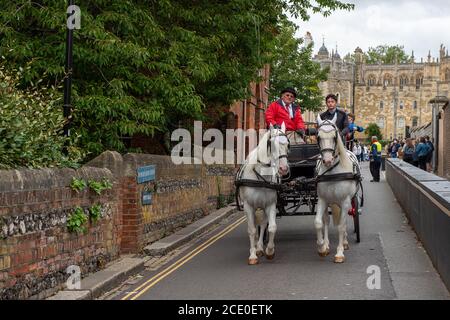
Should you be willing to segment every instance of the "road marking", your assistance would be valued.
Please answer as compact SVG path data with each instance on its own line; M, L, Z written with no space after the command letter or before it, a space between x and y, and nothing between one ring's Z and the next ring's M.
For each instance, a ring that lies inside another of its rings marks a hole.
M166 277L186 263L217 241L222 238L229 233L239 226L242 222L246 220L246 217L242 217L216 235L211 238L183 257L154 276L138 287L132 292L123 297L121 300L126 300L130 298L131 301L136 299L160 281ZM138 293L132 297L131 297L136 291Z

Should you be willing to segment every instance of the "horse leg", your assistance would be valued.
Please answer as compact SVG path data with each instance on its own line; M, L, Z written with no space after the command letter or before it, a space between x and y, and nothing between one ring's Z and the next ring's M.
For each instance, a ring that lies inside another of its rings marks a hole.
M323 217L324 213L328 215L327 208L328 208L327 204L323 199L319 198L318 201L316 209L316 215L314 223L317 234L317 239L318 251L319 255L323 257L327 255L329 255L328 254L325 243L323 235L324 223Z
M269 225L268 226L269 238L268 243L266 249L266 257L268 260L272 260L274 256L274 239L277 227L276 224L276 206L277 205L273 204L268 207L266 207L266 211L268 214Z
M329 236L328 232L329 228L329 223L330 219L328 211L328 207L327 207L324 214L323 215L323 220L324 226L323 224L324 240L324 245L326 250L325 251L326 255L328 255L330 251L329 242Z
M256 253L257 256L260 257L264 255L264 247L263 249L264 241L264 236L267 225L267 217L264 212L263 219L259 225L260 227L259 240L258 238Z
M250 241L250 255L248 261L248 265L253 265L258 264L258 258L256 254L256 236L257 232L255 224L254 208L250 206L247 202L244 202L244 210L246 214L247 218L248 226L248 233Z
M341 207L340 215L338 225L339 243L337 248L337 252L335 256L334 262L337 263L342 263L345 261L344 250L344 237L346 230L346 225L347 213L351 206L351 202L350 199L346 199L346 200L342 202L340 207Z
M343 243L344 250L349 250L348 236L347 231L347 219L345 219L345 227Z

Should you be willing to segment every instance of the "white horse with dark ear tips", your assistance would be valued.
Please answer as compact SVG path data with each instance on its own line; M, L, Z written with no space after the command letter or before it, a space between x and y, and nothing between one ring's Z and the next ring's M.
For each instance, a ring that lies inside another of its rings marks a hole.
M339 234L339 242L334 260L337 264L345 261L344 250L349 249L347 238L347 228L346 221L348 210L352 207L351 200L357 192L357 180L327 181L323 181L318 180L317 186L318 202L316 207L315 226L317 234L318 254L323 257L328 255L330 251L329 245L328 230L329 219L328 212L328 207L331 206L332 210L334 224L337 225ZM345 148L338 129L335 124L336 123L337 113L331 121L327 120L323 121L319 114L318 119L318 142L322 158L319 166L318 177L343 173L353 173L353 168L354 164L359 165L355 156Z
M281 129L274 129L271 124L270 130L263 135L258 145L249 155L237 174L236 181L249 180L257 184L253 186L242 184L239 188L239 196L243 203L243 207L247 217L248 227L248 233L250 241L250 255L248 259L248 265L254 265L258 263L258 257L264 255L263 240L266 226L268 220L268 227L269 237L267 246L265 252L266 258L270 260L274 258L274 240L276 229L276 216L277 194L276 189L264 187L264 183L279 183L281 177L287 174L289 169L287 160L288 146L288 140L285 134L285 124L283 123ZM262 217L256 217L255 211L262 213ZM257 233L257 226L260 226L259 239Z

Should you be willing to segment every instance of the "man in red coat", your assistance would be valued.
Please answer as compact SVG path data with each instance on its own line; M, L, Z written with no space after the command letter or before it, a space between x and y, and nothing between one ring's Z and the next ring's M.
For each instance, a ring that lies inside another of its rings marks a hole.
M285 123L287 135L290 137L294 136L294 139L291 139L291 144L300 143L304 143L303 138L306 128L301 113L300 107L294 103L296 96L296 91L292 88L286 88L281 93L281 98L271 104L266 111L266 122L268 126L272 125L275 127L281 127L282 123Z

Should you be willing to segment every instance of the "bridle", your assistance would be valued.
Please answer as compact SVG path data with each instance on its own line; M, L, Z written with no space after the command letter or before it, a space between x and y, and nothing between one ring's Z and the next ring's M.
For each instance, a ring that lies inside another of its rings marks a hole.
M326 152L332 152L333 158L335 158L336 157L337 143L339 129L337 127L333 122L329 120L326 120L322 122L318 127L317 141L319 146L321 156L323 157L323 153ZM321 148L320 140L320 130L323 125L330 125L333 127L335 135L334 136L334 148Z

